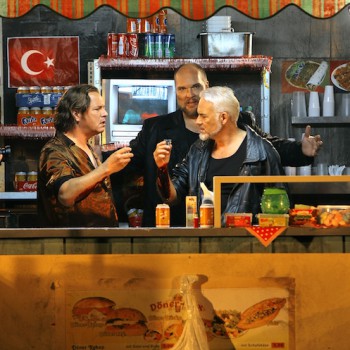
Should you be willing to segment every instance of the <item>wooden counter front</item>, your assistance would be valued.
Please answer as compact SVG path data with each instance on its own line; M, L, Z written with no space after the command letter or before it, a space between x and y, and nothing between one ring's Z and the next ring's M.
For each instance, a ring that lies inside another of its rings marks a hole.
M0 255L41 254L161 254L173 254L192 253L196 254L219 253L343 253L350 252L350 228L332 228L324 229L300 227L289 227L266 248L244 228L215 228L211 229L175 228L166 229L162 228L94 228L40 229L36 228L24 229L0 229Z
M350 267L350 254L196 254L110 255L101 255L0 256L0 310L2 317L2 325L0 329L1 348L14 350L27 349L69 350L76 349L112 349L110 345L103 344L99 339L92 343L78 343L76 347L69 346L68 331L73 309L67 300L77 290L89 295L108 297L112 295L118 307L135 305L132 295L137 289L144 295L156 297L157 286L162 283L163 287L178 289L178 278L185 274L195 274L203 277L204 281L200 287L203 292L214 288L219 296L225 293L234 293L233 288L244 288L246 279L258 282L289 280L293 282L288 299L287 309L291 315L284 327L292 327L288 345L281 348L291 350L328 349L346 350L349 346L348 331L350 324L350 284L348 283ZM119 303L119 290L130 291L128 305ZM232 298L225 298L225 302L232 306L239 305L239 300ZM236 344L246 340L246 336L232 340L231 349L236 348ZM249 348L256 349L251 340ZM268 345L263 348L269 349L276 348ZM250 330L248 336L254 331Z

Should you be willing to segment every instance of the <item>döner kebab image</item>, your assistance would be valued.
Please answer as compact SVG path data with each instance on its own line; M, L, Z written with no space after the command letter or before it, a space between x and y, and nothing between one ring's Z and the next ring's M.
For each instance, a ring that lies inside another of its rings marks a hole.
M75 303L72 309L72 315L74 320L82 323L99 322L105 331L116 336L142 336L145 341L149 343L162 343L162 346L172 347L179 339L183 330L184 323L180 321L167 326L163 331L161 328L156 329L149 324L145 315L140 311L134 308L130 308L126 307L116 308L116 303L109 299L102 297L89 297L82 299ZM286 305L287 299L275 297L263 300L249 307L245 311L241 312L234 310L214 310L214 315L212 319L203 319L208 341L218 338L237 338L242 336L251 329L268 325L276 318L282 308Z

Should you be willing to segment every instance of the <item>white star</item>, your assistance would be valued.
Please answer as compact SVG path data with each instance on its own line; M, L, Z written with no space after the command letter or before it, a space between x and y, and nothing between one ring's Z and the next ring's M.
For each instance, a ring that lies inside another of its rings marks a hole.
M52 59L48 57L47 56L47 60L43 62L47 65L47 68L51 67L49 66L54 66L54 62L53 64L54 59Z

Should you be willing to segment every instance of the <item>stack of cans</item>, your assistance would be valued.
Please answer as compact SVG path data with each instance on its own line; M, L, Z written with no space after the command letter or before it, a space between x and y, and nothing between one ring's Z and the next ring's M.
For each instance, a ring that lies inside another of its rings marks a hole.
M175 35L167 32L167 10L163 10L158 13L148 18L142 19L127 18L127 33L108 33L108 49L107 56L114 58L169 58L175 58Z

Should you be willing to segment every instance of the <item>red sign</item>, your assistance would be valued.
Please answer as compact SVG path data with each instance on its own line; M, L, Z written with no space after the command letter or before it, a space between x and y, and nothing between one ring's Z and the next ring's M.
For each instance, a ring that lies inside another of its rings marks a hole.
M79 37L27 37L19 38L8 38L8 75L9 73L8 85L13 88L21 86L62 86L75 85L79 83Z

